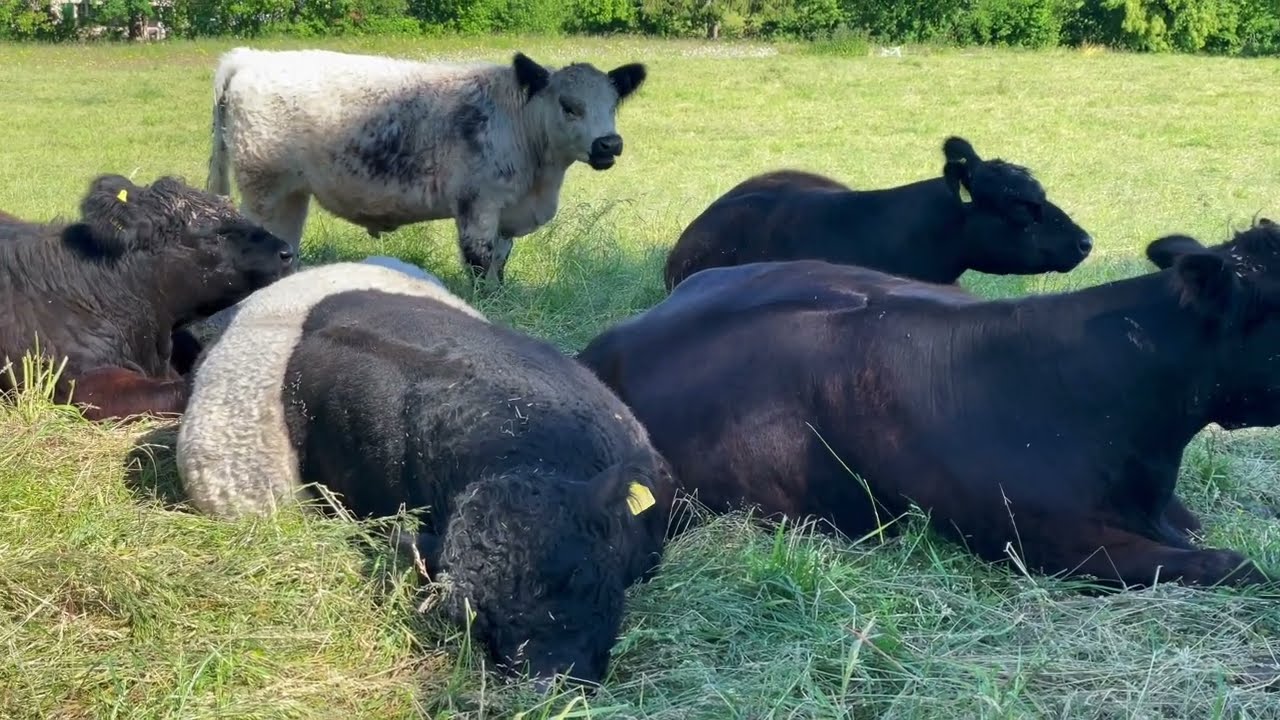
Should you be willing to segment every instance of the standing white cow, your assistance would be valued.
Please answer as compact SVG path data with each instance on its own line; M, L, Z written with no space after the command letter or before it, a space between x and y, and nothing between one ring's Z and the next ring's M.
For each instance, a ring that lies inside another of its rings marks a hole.
M242 212L298 249L311 197L331 213L365 228L373 237L414 222L455 218L462 261L477 276L501 283L514 238L531 233L555 216L565 172L576 160L605 171L622 152L623 142L615 127L616 108L646 81L644 64L625 64L606 73L584 62L557 69L545 67L519 52L510 64L426 62L324 51L261 51L238 47L223 54L216 69L208 190L230 195L229 161L242 197Z

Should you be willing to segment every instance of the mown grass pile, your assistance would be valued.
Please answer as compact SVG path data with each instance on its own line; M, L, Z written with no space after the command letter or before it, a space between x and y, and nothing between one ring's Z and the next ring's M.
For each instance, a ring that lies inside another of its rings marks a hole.
M567 692L541 700L522 685L499 685L461 633L429 610L434 592L366 543L367 525L290 510L268 520L218 521L186 511L176 490L170 426L94 427L31 393L0 409L0 712L4 718L351 718L482 717L767 718L1280 717L1280 695L1266 688L1280 654L1280 604L1248 593L1167 587L1099 597L1078 586L984 564L922 530L922 518L904 518L909 530L885 543L832 538L806 525L770 528L742 515L714 518L671 544L660 576L634 590L608 682L594 698ZM1075 288L1145 271L1140 249L1159 233L1180 231L1214 243L1280 197L1274 162L1280 127L1255 89L1280 81L1280 62L1069 53L942 52L896 58L831 58L781 50L638 40L465 40L325 42L328 47L404 55L503 58L518 46L540 61L649 62L651 80L618 119L628 153L610 172L571 171L556 221L517 244L505 290L474 302L488 313L573 351L608 324L659 301L664 250L705 203L752 172L788 165L824 171L860 187L884 186L938 174L945 134L969 136L980 153L1027 164L1098 242L1095 255L1073 274L1022 278L965 277L964 284L992 297ZM139 47L0 47L0 98L9 130L0 151L0 209L34 219L70 214L92 173L134 171L143 182L172 171L203 182L211 68L224 43ZM1210 432L1189 448L1179 490L1205 519L1207 544L1240 549L1270 569L1280 569L1280 442L1275 431ZM466 297L449 222L410 227L376 241L322 212L314 212L303 245L308 263L387 253L426 266Z

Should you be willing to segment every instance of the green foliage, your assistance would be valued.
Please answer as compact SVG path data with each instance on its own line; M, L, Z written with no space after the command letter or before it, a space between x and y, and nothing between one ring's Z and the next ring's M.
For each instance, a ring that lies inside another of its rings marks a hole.
M1250 55L1280 55L1280 4L1274 0L1240 0L1239 25L1237 29L1237 36L1240 41L1240 53Z
M562 30L572 33L590 33L623 32L633 29L637 19L637 4L632 0L569 0Z
M729 15L747 12L750 8L748 0L640 0L640 13L642 17L642 26L650 32L665 36L682 36L703 34L709 37L717 36L721 25Z
M897 0L893 3L880 0L844 0L844 10L850 26L865 29L874 37L887 42L931 42L949 39L965 4L965 0Z
M8 39L52 41L69 39L74 36L75 30L67 17L60 21L46 8L34 9L27 0L0 0L0 38Z
M1031 48L1091 44L1142 52L1200 52L1225 55L1280 55L1280 0L893 0L537 0L175 0L169 5L154 8L149 0L105 0L91 7L82 23L107 27L104 37L136 37L144 19L159 20L179 37L259 37L270 34L313 38L342 35L437 35L638 33L671 37L746 38L820 43L813 52L847 54L872 42L1011 46ZM57 41L77 37L77 30L68 19L59 21L48 0L0 0L0 38Z
M496 32L555 33L562 30L567 13L566 5L559 0L415 0L414 9L425 23L431 26L467 34L486 34Z
M957 31L957 40L968 43L1041 48L1060 44L1066 16L1080 5L1079 0L974 0L971 10L961 18Z

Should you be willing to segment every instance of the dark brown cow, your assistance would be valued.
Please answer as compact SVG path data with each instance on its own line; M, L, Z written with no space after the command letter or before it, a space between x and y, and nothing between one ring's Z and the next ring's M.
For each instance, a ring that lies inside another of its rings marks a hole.
M24 354L34 350L57 366L65 357L66 365L56 386L55 400L83 405L85 417L96 420L142 414L181 413L187 399L187 384L170 367L171 334L175 327L224 309L291 270L293 255L287 243L247 221L224 199L168 177L142 187L117 174L95 177L80 204L81 220L69 223L34 223L18 219L0 222L0 305L6 309L0 320L0 367L8 361L18 366ZM16 389L7 373L0 374L0 392ZM29 380L14 372L19 386Z
M1105 583L1146 584L1157 578L1195 584L1264 582L1264 574L1236 551L1196 548L1187 535L1199 522L1173 495L1182 454L1189 441L1210 422L1229 429L1280 424L1280 226L1265 221L1210 249L1187 236L1164 236L1146 249L1158 272L1063 294L983 301L954 286L931 285L857 267L807 260L704 270L678 287L664 302L598 336L578 356L634 409L685 490L718 511L749 502L769 513L822 516L854 538L918 505L931 514L933 526L991 562L1016 552L1034 571L1094 575Z
M686 228L668 255L664 276L668 291L701 269L757 262L819 258L834 263L859 265L907 277L939 283L954 283L967 269L994 274L1033 274L1070 271L1089 255L1093 240L1062 209L1047 199L1045 191L1026 168L997 159L982 160L965 139L950 136L943 144L945 163L941 177L888 189L854 190L821 175L799 170L778 170L745 180L715 201Z

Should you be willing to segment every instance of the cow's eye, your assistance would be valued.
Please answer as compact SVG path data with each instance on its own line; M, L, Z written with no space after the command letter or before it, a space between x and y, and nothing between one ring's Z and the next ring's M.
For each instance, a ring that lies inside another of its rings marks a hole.
M1033 221L1038 222L1042 220L1043 216L1043 207L1040 203L1032 202L1027 202L1026 207L1028 212Z
M565 115L571 118L577 118L581 113L571 104L562 98L560 101L560 105Z

